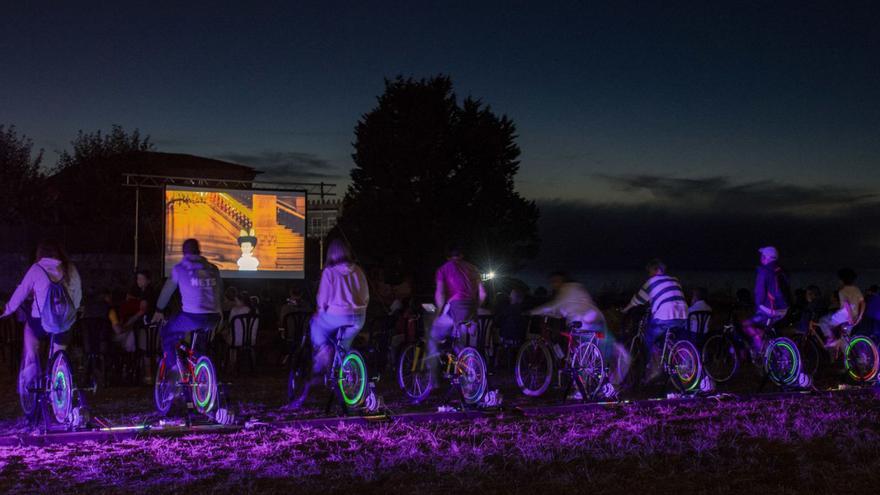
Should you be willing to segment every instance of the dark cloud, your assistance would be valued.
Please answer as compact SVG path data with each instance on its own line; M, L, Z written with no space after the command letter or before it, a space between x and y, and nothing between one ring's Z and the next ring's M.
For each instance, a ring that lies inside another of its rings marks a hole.
M217 156L221 159L257 168L263 172L261 177L265 179L337 179L341 176L337 167L326 160L311 153L288 151L265 151L256 153L227 153Z
M651 199L626 204L612 204L557 200L540 201L542 250L534 265L543 269L564 268L568 270L640 267L645 260L657 256L682 269L748 269L756 263L758 247L770 244L780 247L785 265L792 269L834 269L845 264L860 268L874 268L880 265L880 237L875 227L880 224L880 202L874 193L836 188L806 187L768 182L737 184L724 177L701 179L673 179L653 176L611 177L604 179L624 191L647 191Z
M826 186L806 186L780 183L775 181L759 181L736 183L728 177L720 176L693 179L648 175L634 175L622 176L598 175L599 178L609 183L611 187L625 193L647 193L651 201L659 203L669 208L692 208L746 211L757 214L786 212L794 214L817 213L833 213L840 209L877 202L878 194L872 191Z

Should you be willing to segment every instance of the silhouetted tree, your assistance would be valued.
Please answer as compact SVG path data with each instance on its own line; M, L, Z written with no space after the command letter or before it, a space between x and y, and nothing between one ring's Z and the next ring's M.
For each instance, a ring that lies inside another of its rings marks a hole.
M359 255L366 261L383 265L388 271L415 270L423 281L442 259L446 248L453 242L460 243L467 249L469 258L486 268L516 268L520 262L535 255L538 247L537 226L538 210L534 203L526 200L515 191L514 178L518 170L520 151L516 143L515 125L508 117L495 115L487 105L469 97L459 104L450 79L443 75L421 80L398 78L386 81L384 93L378 99L378 106L363 116L357 124L352 182L345 198L340 228L350 239Z
M120 126L114 125L109 133L105 134L100 130L90 133L79 132L76 138L71 143L71 151L61 152L54 173L47 181L46 195L50 208L51 219L49 223L57 226L58 235L84 250L88 249L118 252L130 242L132 226L128 224L133 214L133 200L131 191L122 187L122 173L127 161L127 155L154 150L149 136L143 138L137 129L129 133Z
M56 167L56 172L60 172L66 168L80 164L93 164L109 158L131 152L144 151L152 151L154 147L149 136L141 138L138 128L128 134L120 125L113 125L110 133L104 135L100 129L92 133L84 133L81 129L78 133L77 138L71 142L72 152L65 150L60 154Z
M44 176L40 167L42 162L43 149L34 153L32 140L23 135L19 136L14 125L6 127L0 124L0 222L9 225L15 225L36 216L35 209L39 206L37 200L39 195L38 187Z

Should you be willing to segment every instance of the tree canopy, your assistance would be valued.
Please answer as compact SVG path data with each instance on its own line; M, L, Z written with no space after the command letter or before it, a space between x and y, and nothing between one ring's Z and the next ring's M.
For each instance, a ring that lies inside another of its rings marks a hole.
M515 269L522 261L535 255L538 247L537 224L539 213L536 205L516 192L514 179L519 167L520 150L516 143L516 127L509 117L496 115L488 105L469 96L459 103L450 78L442 75L426 79L398 78L386 81L384 93L378 97L378 106L363 116L356 125L351 184L346 194L340 228L351 241L359 258L381 265L394 272L411 272L423 279L443 258L446 249L453 243L461 245L471 260L487 269Z
M5 224L20 224L23 220L32 218L39 194L37 190L40 182L44 177L41 167L43 155L43 149L34 153L32 140L23 135L19 135L15 126L8 126L0 125L0 217Z

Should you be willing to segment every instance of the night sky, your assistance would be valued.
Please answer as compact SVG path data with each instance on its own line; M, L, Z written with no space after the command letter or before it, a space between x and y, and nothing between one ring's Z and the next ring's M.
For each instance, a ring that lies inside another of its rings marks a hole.
M478 97L517 122L523 154L518 189L542 205L545 247L536 267L565 264L575 268L641 266L645 256L662 255L680 266L696 268L739 268L753 265L757 245L778 243L796 267L880 267L880 204L876 195L880 184L880 8L870 2L733 2L728 6L614 2L614 7L557 2L405 2L329 3L203 2L57 2L52 5L6 6L0 20L0 123L14 124L46 151L50 165L79 130L109 129L113 123L150 134L159 150L212 156L257 166L273 178L347 182L354 123L374 106L385 77L450 74L459 94Z

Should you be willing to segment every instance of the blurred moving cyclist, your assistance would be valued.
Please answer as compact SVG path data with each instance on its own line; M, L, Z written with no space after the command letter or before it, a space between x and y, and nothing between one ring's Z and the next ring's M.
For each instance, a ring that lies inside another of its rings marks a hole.
M449 250L447 261L436 271L435 305L440 313L433 323L428 341L428 363L436 379L437 358L439 354L439 343L449 338L455 325L471 320L476 317L477 310L486 297L485 289L482 284L479 271L475 266L464 260L463 251L460 247L456 246Z
M589 332L597 332L603 335L603 339L596 341L611 372L610 382L617 386L625 376L629 368L629 356L625 349L616 342L606 323L605 317L583 285L572 280L564 272L556 272L551 274L549 280L554 296L551 301L530 311L531 316L547 316L563 318L568 326L575 322L581 322L581 328L573 330L575 335L581 334L585 336Z
M196 331L208 333L217 327L222 319L222 282L217 266L209 262L201 254L199 243L197 239L186 239L183 244L183 259L175 265L160 294L157 303L157 308L152 321L159 322L164 320L164 311L175 292L179 287L182 304L182 311L173 317L162 327L161 334L163 349L166 357L174 356L175 348L179 341L183 339L186 333ZM207 344L207 336L196 342L199 352L204 352ZM172 366L176 367L176 359L168 359Z

